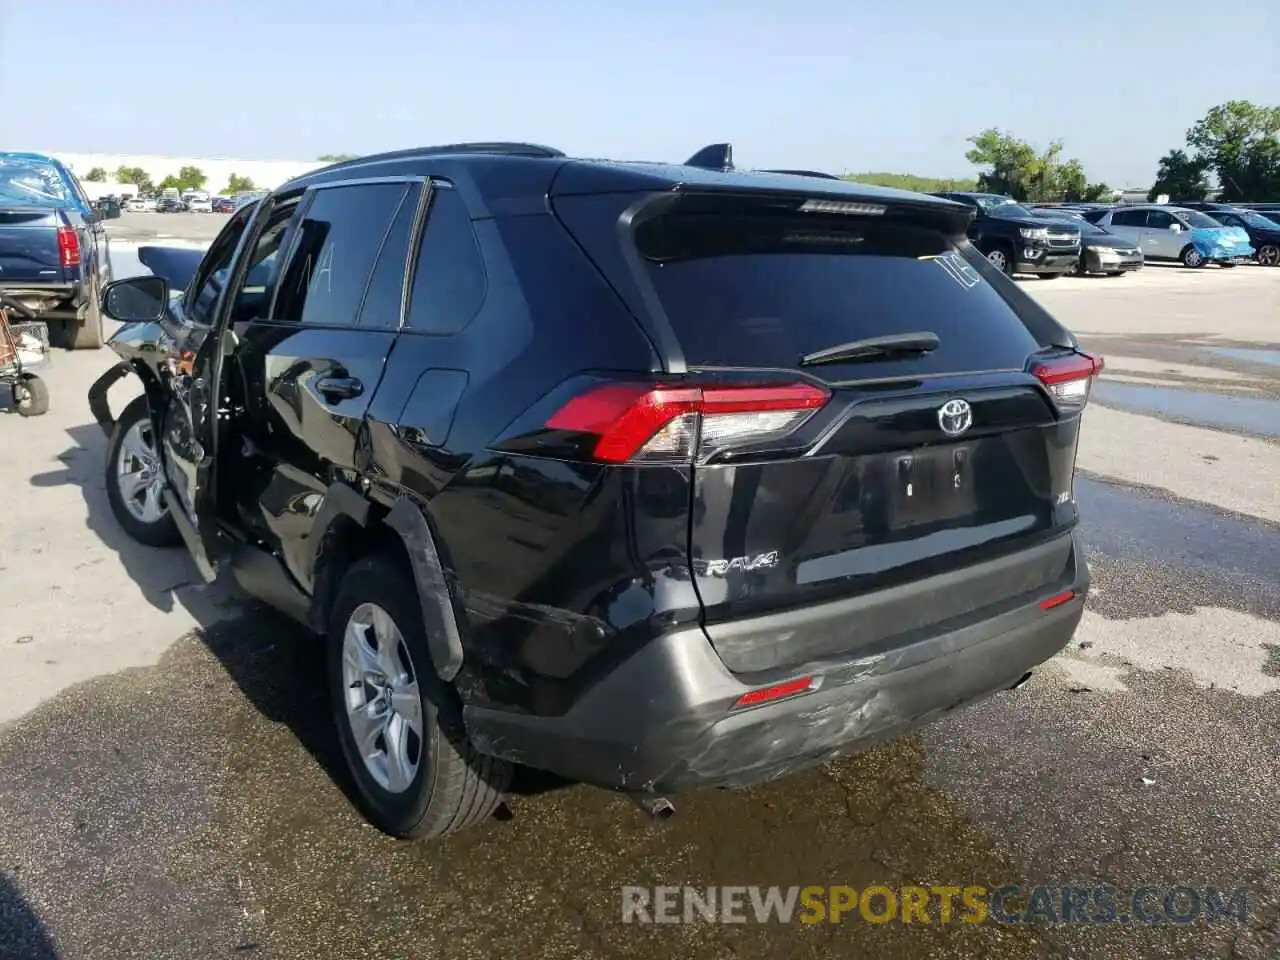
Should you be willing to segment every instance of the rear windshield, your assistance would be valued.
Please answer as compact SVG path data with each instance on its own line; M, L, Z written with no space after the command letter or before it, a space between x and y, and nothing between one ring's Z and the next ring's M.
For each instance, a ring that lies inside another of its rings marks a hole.
M909 222L859 217L758 216L742 214L672 213L637 227L636 246L648 262L648 274L691 366L794 367L802 355L855 340L897 333L928 331L940 338L940 348L927 356L814 370L824 377L870 377L1022 367L1028 355L1038 349L1035 339L996 287L984 277L990 268L971 248L962 252L945 233Z
M70 200L67 185L57 168L50 164L29 160L0 157L0 201L7 203L40 206L63 206Z

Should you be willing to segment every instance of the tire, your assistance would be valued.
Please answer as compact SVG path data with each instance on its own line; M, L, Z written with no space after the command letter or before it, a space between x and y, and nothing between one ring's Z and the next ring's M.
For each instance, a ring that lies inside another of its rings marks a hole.
M38 376L31 374L23 374L12 384L12 394L13 404L22 417L33 417L45 414L49 408L49 396L47 384Z
M97 277L91 283L89 304L78 319L65 321L71 328L68 332L69 349L74 350L96 349L101 347L105 341L103 315L101 311L101 292Z
M1013 258L1010 250L1002 245L998 245L992 247L986 254L987 259L996 267L1007 276L1012 276L1013 272Z
M125 407L113 430L108 446L105 477L108 500L116 520L129 536L137 542L154 547L171 547L181 543L180 533L163 500L163 475L155 449L149 408L145 396L140 396ZM138 487L121 483L125 476L136 476L143 473L147 476Z
M1257 252L1256 257L1258 263L1263 266L1275 267L1280 265L1280 245L1272 244L1263 245Z
M346 572L331 610L327 662L332 711L339 742L356 790L358 804L369 821L384 833L403 839L437 838L485 821L501 804L511 783L512 764L477 752L468 740L462 718L461 701L455 689L438 677L431 659L417 589L399 560L385 551L359 560ZM395 651L385 655L380 643L399 633ZM362 727L364 750L357 745L356 726ZM372 634L375 644L363 641Z
M1202 257L1192 244L1189 244L1180 252L1179 259L1184 266L1191 268L1198 269L1204 267L1207 261Z

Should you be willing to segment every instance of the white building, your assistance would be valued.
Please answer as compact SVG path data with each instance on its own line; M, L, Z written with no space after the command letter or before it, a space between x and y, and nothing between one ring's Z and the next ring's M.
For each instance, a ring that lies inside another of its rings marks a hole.
M207 157L186 157L92 153L78 153L53 150L40 152L56 157L69 167L81 180L94 168L103 168L109 180L114 180L116 170L121 167L140 167L148 173L153 183L158 184L169 175L177 176L182 167L191 166L199 168L207 177L205 188L213 194L223 193L232 174L250 179L257 188L271 189L299 175L327 165L324 161L276 161Z

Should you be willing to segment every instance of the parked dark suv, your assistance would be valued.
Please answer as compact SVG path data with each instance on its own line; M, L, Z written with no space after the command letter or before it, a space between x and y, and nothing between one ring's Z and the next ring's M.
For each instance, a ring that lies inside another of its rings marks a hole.
M1081 617L1089 575L1077 539L1073 476L1081 414L1101 363L969 244L967 209L926 196L820 178L692 166L576 160L540 146L481 144L404 151L331 166L296 179L232 216L206 255L143 247L139 257L161 275L118 281L104 297L109 314L128 323L112 341L124 361L92 387L90 405L110 433L107 491L121 525L147 544L187 543L206 578L228 566L246 588L323 637L336 729L368 817L395 836L439 835L487 817L520 764L629 793L652 812L671 810L665 795L695 788L748 786L853 750L1020 682L1067 643ZM105 388L132 370L147 393L113 418Z
M1076 269L1081 252L1080 231L1069 223L1049 224L1009 197L995 194L959 192L941 192L932 195L966 205L976 213L968 229L968 236L975 246L998 268L1007 274L1033 274L1045 279L1055 279Z

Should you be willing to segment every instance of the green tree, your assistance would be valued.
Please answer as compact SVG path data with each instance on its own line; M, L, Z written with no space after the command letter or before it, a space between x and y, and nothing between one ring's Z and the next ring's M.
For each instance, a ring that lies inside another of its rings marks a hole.
M321 162L332 163L342 162L350 160L357 159L359 155L353 154L333 153L320 155L317 160Z
M105 182L107 178L106 170L101 167L94 167L85 175L84 180L88 182Z
M1089 182L1079 159L1062 160L1062 141L1052 141L1045 150L1039 151L1030 144L996 128L990 128L968 139L973 146L966 154L967 159L976 166L985 168L978 177L978 190L1008 195L1019 201L1041 202L1061 200L1095 199L1112 192L1105 184Z
M117 182L137 185L139 193L149 193L155 190L151 176L142 167L130 167L122 164L117 170L115 175Z
M176 189L180 191L184 188L182 182L176 175L168 175L156 186L161 191L169 189Z
M1209 185L1206 179L1206 165L1203 161L1190 157L1184 150L1173 150L1160 159L1156 181L1148 196L1148 201L1155 201L1159 195L1164 194L1175 200L1204 200L1209 190Z
M256 189L253 180L246 176L242 176L233 172L230 175L227 186L223 192L229 195L233 194L251 192Z
M976 189L976 181L972 179L967 180L929 177L888 172L867 172L843 175L842 179L867 184L888 187L916 192L928 193L946 191L971 191Z
M1247 101L1235 100L1214 107L1187 132L1187 144L1194 152L1194 158L1215 174L1222 192L1221 197L1224 202L1247 200L1256 201L1280 199L1280 106L1259 106Z
M207 181L207 176L200 168L193 166L184 166L180 168L177 179L181 189L199 189L203 188Z

